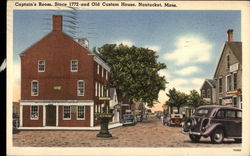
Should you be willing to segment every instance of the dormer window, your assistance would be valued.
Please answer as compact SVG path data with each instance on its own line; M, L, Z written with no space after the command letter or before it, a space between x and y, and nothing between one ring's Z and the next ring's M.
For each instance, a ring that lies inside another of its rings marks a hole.
M45 60L39 60L38 63L38 72L45 72Z
M71 60L71 72L78 72L78 60Z

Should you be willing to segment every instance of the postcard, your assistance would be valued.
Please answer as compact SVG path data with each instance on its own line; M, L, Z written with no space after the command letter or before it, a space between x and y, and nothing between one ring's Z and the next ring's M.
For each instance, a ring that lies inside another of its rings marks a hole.
M249 2L245 1L126 1L23 1L9 0L7 10L7 134L7 155L146 155L235 155L246 156L250 154L249 121L250 108L249 104L249 67L250 63L249 46Z

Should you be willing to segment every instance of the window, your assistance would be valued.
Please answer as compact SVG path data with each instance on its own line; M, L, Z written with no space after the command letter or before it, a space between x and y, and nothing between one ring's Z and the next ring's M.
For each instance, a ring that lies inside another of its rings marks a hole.
M77 72L78 70L78 61L76 60L71 60L71 72Z
M203 88L202 93L202 98L205 98L206 97L205 92L205 90Z
M224 110L219 110L216 116L218 118L224 118L225 114L224 115Z
M228 91L232 90L231 79L231 75L228 75L226 78L226 85L227 91Z
M233 76L233 89L236 90L237 88L237 73L234 73Z
M236 112L233 110L226 110L225 115L226 118L235 118L236 116Z
M80 96L84 96L85 92L85 82L82 80L78 80L77 89L77 95Z
M31 96L38 96L39 92L39 84L37 80L33 80L31 83Z
M98 63L97 66L97 73L99 76L99 69L100 71L99 67L100 68Z
M99 112L98 111L98 107L96 106L99 106L95 104L95 113Z
M233 97L233 106L236 107L237 107L237 97Z
M227 55L227 69L230 69L230 55Z
M78 106L77 109L77 119L80 120L84 120L85 118L85 107L83 106Z
M219 85L218 83L219 87L219 93L223 92L222 91L222 78L219 78L219 83L218 81Z
M210 91L210 89L207 89L207 98L211 98Z
M241 111L237 111L237 118L242 118L242 112Z
M219 105L222 105L222 99L219 99Z
M95 96L98 96L98 84L99 83L95 82Z
M69 106L64 106L63 109L63 119L66 120L70 120L71 118L71 107Z
M45 61L43 60L39 60L38 63L38 72L45 72Z
M38 108L39 110L38 106L31 106L30 109L30 119L33 120L38 120L39 118L39 112Z

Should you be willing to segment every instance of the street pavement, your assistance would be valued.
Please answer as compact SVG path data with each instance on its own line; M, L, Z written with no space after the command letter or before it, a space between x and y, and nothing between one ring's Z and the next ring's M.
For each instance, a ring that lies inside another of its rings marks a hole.
M241 147L241 143L236 143L232 140L224 140L224 143L220 144L210 144L210 138L202 138L200 143L192 143L187 135L181 133L182 128L178 127L173 127L163 126L161 120L157 118L151 116L147 120L138 123L134 126L125 126L119 127L109 130L113 137L111 138L97 138L96 135L99 131L21 131L17 133L13 134L13 146L32 147Z

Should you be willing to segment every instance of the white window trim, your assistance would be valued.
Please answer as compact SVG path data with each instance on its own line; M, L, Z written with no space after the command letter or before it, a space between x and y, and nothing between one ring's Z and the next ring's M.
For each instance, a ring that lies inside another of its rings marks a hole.
M84 96L85 94L85 81L83 80L78 80L77 83L77 95L80 96ZM79 82L83 82L83 94L80 94L79 89Z
M32 80L31 83L31 96L39 96L39 81L37 80ZM33 82L37 82L37 95L34 95L33 88Z
M36 118L32 118L32 114L31 116L32 110L32 106L33 106L35 105L31 105L30 108L30 120L39 120L39 106L38 105L34 107L37 107L38 117Z
M64 118L64 107L66 106L63 106L63 111L62 116L63 114L63 120L71 120L71 106L67 105L67 107L70 107L69 111L70 109L70 118Z
M77 106L76 109L76 119L79 120L85 120L85 108L86 110L85 106ZM84 113L84 117L82 118L78 118L78 107L83 107L84 108L84 112L82 113Z
M101 97L104 97L104 87L105 86L101 85Z
M95 82L95 95L97 98L98 94L98 84L99 83Z
M71 60L71 64L70 68L71 72L78 72L78 60ZM76 70L72 70L72 64L73 66L72 61L76 61L77 65L77 69Z
M45 72L46 68L46 65L45 60L38 60L38 72ZM44 70L39 70L39 62L42 61L44 62Z
M102 96L101 95L101 84L99 82L98 89L99 87L98 93L98 97Z

